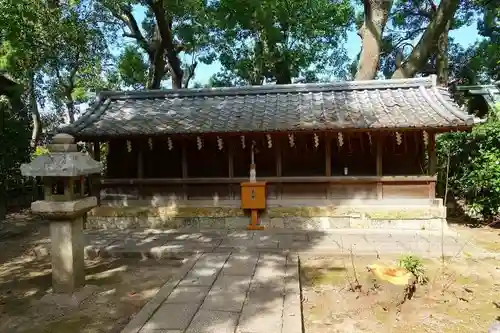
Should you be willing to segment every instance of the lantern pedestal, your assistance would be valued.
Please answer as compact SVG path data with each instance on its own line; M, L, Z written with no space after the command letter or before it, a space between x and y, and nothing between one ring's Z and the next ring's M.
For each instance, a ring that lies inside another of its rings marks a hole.
M56 293L73 293L85 284L84 257L84 249L83 218L88 211L97 205L97 199L94 197L87 197L79 200L55 202L45 200L33 202L31 207L32 212L45 218L51 220L50 228L51 242L52 278L53 291Z
M55 294L69 294L73 297L76 291L85 285L83 218L87 212L97 205L97 198L85 196L84 178L90 174L101 173L102 165L85 154L79 152L72 136L65 134L56 134L53 139L53 143L48 146L49 154L39 156L30 163L21 165L21 171L24 176L39 177L43 179L45 196L44 200L33 202L31 208L33 213L50 220L52 274L53 290Z
M83 228L82 224L83 220L83 216L73 220L52 222L50 226L51 241L52 277L52 284L54 293L72 293L82 287L85 283L84 256L84 247Z

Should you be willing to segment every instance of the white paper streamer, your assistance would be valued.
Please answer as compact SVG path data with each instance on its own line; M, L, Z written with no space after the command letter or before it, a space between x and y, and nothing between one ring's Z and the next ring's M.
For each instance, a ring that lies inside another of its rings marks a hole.
M203 143L201 137L198 136L197 139L197 146L198 150L201 150L203 146Z
M423 131L423 140L426 147L428 146L429 138L427 131Z
M342 147L344 143L343 135L340 131L338 134L338 143L340 147Z
M173 149L173 143L171 138L169 136L167 139L168 149L171 150Z
M221 152L223 149L223 142L222 138L218 136L217 139L218 150L219 149Z
M290 147L294 147L295 145L294 139L294 135L292 134L288 134L289 141Z
M270 134L266 134L268 148L272 148L272 139Z
M400 132L396 132L396 139L397 145L401 145L402 141L402 136Z

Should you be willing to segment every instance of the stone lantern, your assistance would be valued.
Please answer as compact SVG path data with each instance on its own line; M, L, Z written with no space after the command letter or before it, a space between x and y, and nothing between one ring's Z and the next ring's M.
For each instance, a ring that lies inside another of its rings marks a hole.
M21 165L21 173L25 176L42 177L45 195L44 200L33 202L31 206L32 212L50 220L51 249L52 265L52 276L53 292L58 293L73 293L85 284L84 257L83 218L88 211L97 205L97 197L84 197L84 177L90 174L100 173L102 169L101 164L85 154L78 151L73 136L66 134L58 134L53 137L53 142L48 147L49 153L37 157L30 163Z

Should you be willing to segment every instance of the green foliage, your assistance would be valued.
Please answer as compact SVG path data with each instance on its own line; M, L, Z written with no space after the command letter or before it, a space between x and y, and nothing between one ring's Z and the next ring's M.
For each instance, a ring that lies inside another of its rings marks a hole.
M418 284L424 284L428 282L428 277L426 276L424 266L422 260L419 258L411 255L407 255L399 258L399 266L404 268L413 274L417 280Z
M118 59L118 70L122 80L125 85L133 87L135 89L145 88L147 86L148 70L148 64L145 62L143 54L135 47L131 45L127 45Z
M37 146L33 154L33 158L44 155L48 154L48 152L49 152L47 148L42 146Z
M329 71L340 76L345 76L346 51L342 44L346 37L347 31L354 18L354 11L350 2L346 0L333 2L326 0L303 1L299 0L269 0L261 1L251 0L243 1L219 0L213 2L211 8L215 16L214 48L220 54L219 59L225 71L234 75L247 84L260 84L264 82L291 83L292 79L303 75L312 69L318 72Z
M30 152L30 136L29 123L26 111L21 105L18 93L10 91L2 94L3 87L0 86L0 115L2 121L0 123L0 214L0 221L3 217L3 206L5 203L5 194L7 189L14 187L20 182L20 164L28 161Z
M205 1L199 0L170 1L162 0L148 1L138 0L98 0L109 26L114 28L113 44L120 48L119 71L125 85L134 89L145 87L152 89L157 89L164 85L166 79L172 78L172 85L178 88L187 87L198 63L210 64L215 58L213 50L210 46L209 29L213 17L206 10L207 5ZM133 43L124 48L122 37L126 37L126 42ZM118 31L123 32L123 36L117 34Z
M446 170L449 156L450 161L448 183L449 191L459 198L464 199L472 215L488 219L498 214L500 209L500 122L498 114L493 113L485 123L477 126L469 133L463 132L453 132L440 135L437 140L437 149L440 172L440 184L441 192L445 185Z

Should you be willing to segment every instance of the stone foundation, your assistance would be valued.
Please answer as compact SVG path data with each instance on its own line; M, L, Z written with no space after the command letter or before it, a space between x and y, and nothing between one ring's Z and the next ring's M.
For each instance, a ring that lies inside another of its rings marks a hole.
M305 230L312 230L325 231L337 229L375 229L440 230L447 227L445 206L414 207L410 209L402 209L398 207L371 206L357 207L346 207L282 207L268 208L261 218L261 223L266 229ZM123 229L144 228L167 229L246 229L251 219L240 208L208 207L204 208L182 207L174 209L167 207L112 207L100 206L89 212L86 223L86 229Z

